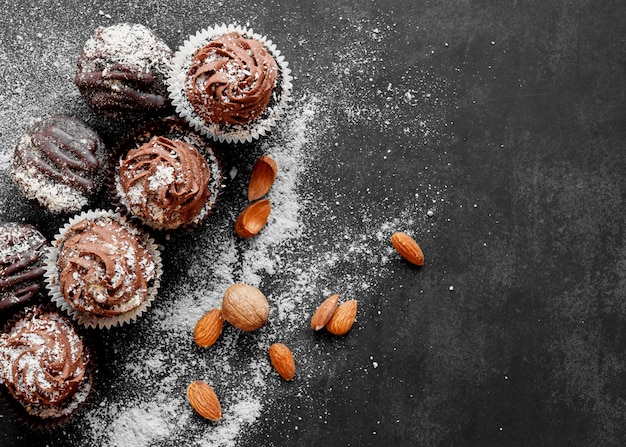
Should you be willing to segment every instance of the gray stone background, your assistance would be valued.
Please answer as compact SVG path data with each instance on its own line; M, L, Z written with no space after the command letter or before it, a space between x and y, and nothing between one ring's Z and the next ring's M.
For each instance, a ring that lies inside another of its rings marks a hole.
M626 437L625 239L626 5L623 1L411 0L223 1L42 1L25 3L11 0L0 3L0 136L2 219L33 222L50 238L64 221L24 202L7 177L11 151L21 132L38 116L58 111L80 115L113 142L125 131L90 115L71 83L76 55L96 26L124 21L144 23L175 49L194 31L217 23L241 23L274 39L293 69L295 111L309 100L318 100L307 158L313 161L299 185L309 200L301 210L307 233L289 255L301 261L309 252L329 251L344 237L373 249L344 259L318 279L349 298L348 277L368 278L372 287L357 292L361 304L356 325L341 341L320 334L313 342L305 324L287 335L302 360L325 350L334 354L320 369L303 360L299 386L274 388L263 398L266 411L236 438L237 445L432 446L622 446ZM99 438L84 433L80 414L70 425L43 435L22 427L3 403L0 407L0 446L101 445ZM119 391L112 384L123 376L111 345L141 343L150 328L147 322L94 336L101 363L98 395L89 404L96 407ZM395 258L386 239L395 228L412 231L424 249L427 265L418 270ZM235 153L225 150L226 165L246 172L263 148L261 141ZM193 235L168 243L167 265L173 271L197 245ZM235 178L213 223L226 225L242 203ZM281 292L277 276L263 285L268 294ZM160 439L152 445L183 443L180 433L176 440ZM380 255L382 268L370 260Z

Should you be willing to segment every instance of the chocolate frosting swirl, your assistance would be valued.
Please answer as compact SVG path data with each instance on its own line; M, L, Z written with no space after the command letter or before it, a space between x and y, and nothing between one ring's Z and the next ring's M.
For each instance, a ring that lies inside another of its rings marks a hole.
M252 38L247 38L236 32L231 32L217 38L195 52L188 71L185 86L186 94L196 113L205 120L219 124L246 124L260 116L270 101L278 73L278 66L274 58L259 40Z
M0 309L28 301L38 293L41 287L44 273L43 260L48 242L32 225L9 222L0 224Z
M92 315L109 317L122 314L138 307L149 297L150 287L157 275L155 262L152 254L134 230L107 215L94 220L84 219L70 227L66 232L65 239L58 255L57 264L59 271L59 285L62 296L73 308Z
M173 140L160 136L155 136L150 141L135 149L130 150L120 162L119 179L125 200L133 214L165 228L176 228L193 220L203 211L210 197L209 181L211 177L211 170L203 155L192 145L180 140Z
M75 394L85 379L86 369L90 359L83 347L83 342L67 319L56 312L45 311L36 306L26 310L24 318L20 319L11 330L0 337L0 370L4 382L11 394L27 408L32 405L58 406Z

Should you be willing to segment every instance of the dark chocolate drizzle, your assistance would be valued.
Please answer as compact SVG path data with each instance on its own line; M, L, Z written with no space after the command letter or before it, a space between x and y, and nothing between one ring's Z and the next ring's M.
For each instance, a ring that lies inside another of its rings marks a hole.
M37 295L41 289L43 278L45 271L42 260L47 242L38 232L29 226L21 227L17 224L3 224L4 229L0 227L0 231L9 231L9 236L4 241L3 245L0 249L0 309L6 307L25 302ZM27 249L4 257L1 252L19 243L19 239L31 238L32 242Z
M93 91L89 101L91 106L98 109L114 111L118 109L155 111L164 107L167 103L167 97L152 92L158 90L157 85L158 81L152 72L143 71L135 66L119 63L101 71L77 72L75 82L81 89Z
M47 127L41 132L36 132L31 135L31 144L39 150L39 154L28 152L22 155L23 159L53 179L62 182L66 182L85 192L91 191L95 186L94 181L83 174L93 173L98 169L99 163L93 152L98 144L95 140L88 138L78 139L56 126L52 125ZM45 158L39 155L45 155Z

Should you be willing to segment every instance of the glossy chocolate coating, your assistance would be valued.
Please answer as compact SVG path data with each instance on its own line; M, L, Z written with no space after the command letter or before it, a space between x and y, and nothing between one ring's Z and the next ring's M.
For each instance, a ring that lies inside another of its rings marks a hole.
M108 158L108 151L104 143L97 133L77 118L61 115L55 115L36 122L19 140L14 152L12 174L14 181L27 198L38 203L52 212L76 212L88 204L98 191L103 181Z
M0 309L6 308L26 302L36 296L42 289L44 271L43 262L48 244L47 240L32 225L10 222L0 223Z
M135 119L154 114L166 109L169 104L165 76L170 67L170 61L173 54L167 45L142 25L122 23L108 27L99 27L87 42L78 59L77 70L74 81L86 102L95 112L104 116L122 119Z

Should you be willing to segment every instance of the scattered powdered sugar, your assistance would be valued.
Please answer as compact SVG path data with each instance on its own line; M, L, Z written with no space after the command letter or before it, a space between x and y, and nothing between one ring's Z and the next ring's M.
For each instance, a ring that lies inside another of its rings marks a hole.
M176 414L168 414L164 405L149 405L144 408L134 407L120 412L113 421L109 430L111 434L109 439L111 445L120 446L128 446L149 445L153 441L161 439L166 439L172 427L172 419Z
M137 66L147 72L153 68L165 73L170 67L171 51L169 47L149 29L142 25L121 23L97 29L94 35L86 41L84 46L83 71L94 71L104 66L106 71L111 65L124 64L131 66Z
M310 389L313 378L341 375L327 350L342 350L342 344L321 346L319 339L302 337L314 308L327 296L338 292L341 301L354 298L360 305L354 336L358 336L358 324L367 325L374 318L371 301L381 280L390 276L399 264L388 237L396 230L406 231L422 241L436 236L435 218L446 208L448 186L435 183L436 167L445 164L445 151L439 149L447 124L440 107L455 102L454 93L446 81L414 67L407 67L400 76L387 74L381 42L395 39L394 30L365 21L346 21L345 43L333 43L338 60L314 59L317 69L331 73L317 80L295 70L294 102L268 138L260 141L256 150L275 158L280 172L268 196L273 206L269 221L257 236L246 240L237 237L232 228L238 212L247 204L243 195L254 159L231 168L228 187L231 191L205 225L191 235L174 237L163 244L164 274L159 295L150 308L130 329L105 331L107 369L114 377L105 379L83 413L71 421L69 432L80 433L81 445L106 446L130 445L140 447L180 444L199 447L240 445L262 418L289 419L289 414L267 413L273 395L278 389L300 399L301 406L314 408ZM197 319L219 305L226 287L240 281L261 288L271 305L268 324L254 333L244 333L226 324L218 343L204 350L193 344L192 332ZM223 418L218 422L205 421L192 411L185 397L186 386L193 380L204 380L214 388L222 404ZM297 373L290 390L272 369L267 356L268 346L277 340L288 344L296 357ZM403 130L375 140L385 142L384 147L363 138L363 129L385 135L393 128ZM394 150L394 160L405 160L405 166L390 165L386 158ZM402 191L409 190L407 196L395 194L396 182L403 182ZM302 52L311 51L305 39L299 39ZM325 419L325 414L310 414L313 418Z
M154 175L148 178L148 189L151 191L157 191L163 186L171 185L174 181L174 167L170 166L164 166L158 165L154 174Z
M229 220L223 228L211 220L193 240L193 249L185 253L186 261L170 278L150 312L140 320L142 343L131 343L132 348L116 350L116 362L123 370L124 383L115 383L112 394L120 400L93 407L82 419L81 430L100 445L157 445L161 442L179 442L197 446L235 446L263 414L267 395L282 383L272 370L267 357L267 349L273 341L289 342L307 323L314 308L326 296L338 291L343 299L356 298L367 309L367 297L380 279L389 275L393 249L387 239L398 228L413 229L423 237L431 230L425 210L444 204L445 193L424 191L425 201L411 205L385 219L366 213L360 215L370 230L342 227L334 234L321 237L333 244L320 247L315 244L317 220L338 218L338 211L309 193L303 185L322 174L315 169L319 154L320 120L325 114L322 99L307 94L294 104L289 117L263 145L263 151L277 160L279 175L268 197L272 202L271 220L257 236L249 240L237 239ZM271 310L268 325L251 335L226 325L218 343L205 350L196 347L192 340L193 327L203 314L220 305L224 290L233 282L245 282L266 291ZM311 353L316 352L315 340L292 346L298 365L296 383L304 406L315 398L307 392L308 377L332 372L332 359ZM223 419L216 423L201 420L186 402L185 393L186 385L196 379L204 380L213 386L222 404ZM165 253L179 242L174 238L164 249ZM341 284L334 280L341 270ZM102 432L102 424L110 427Z

